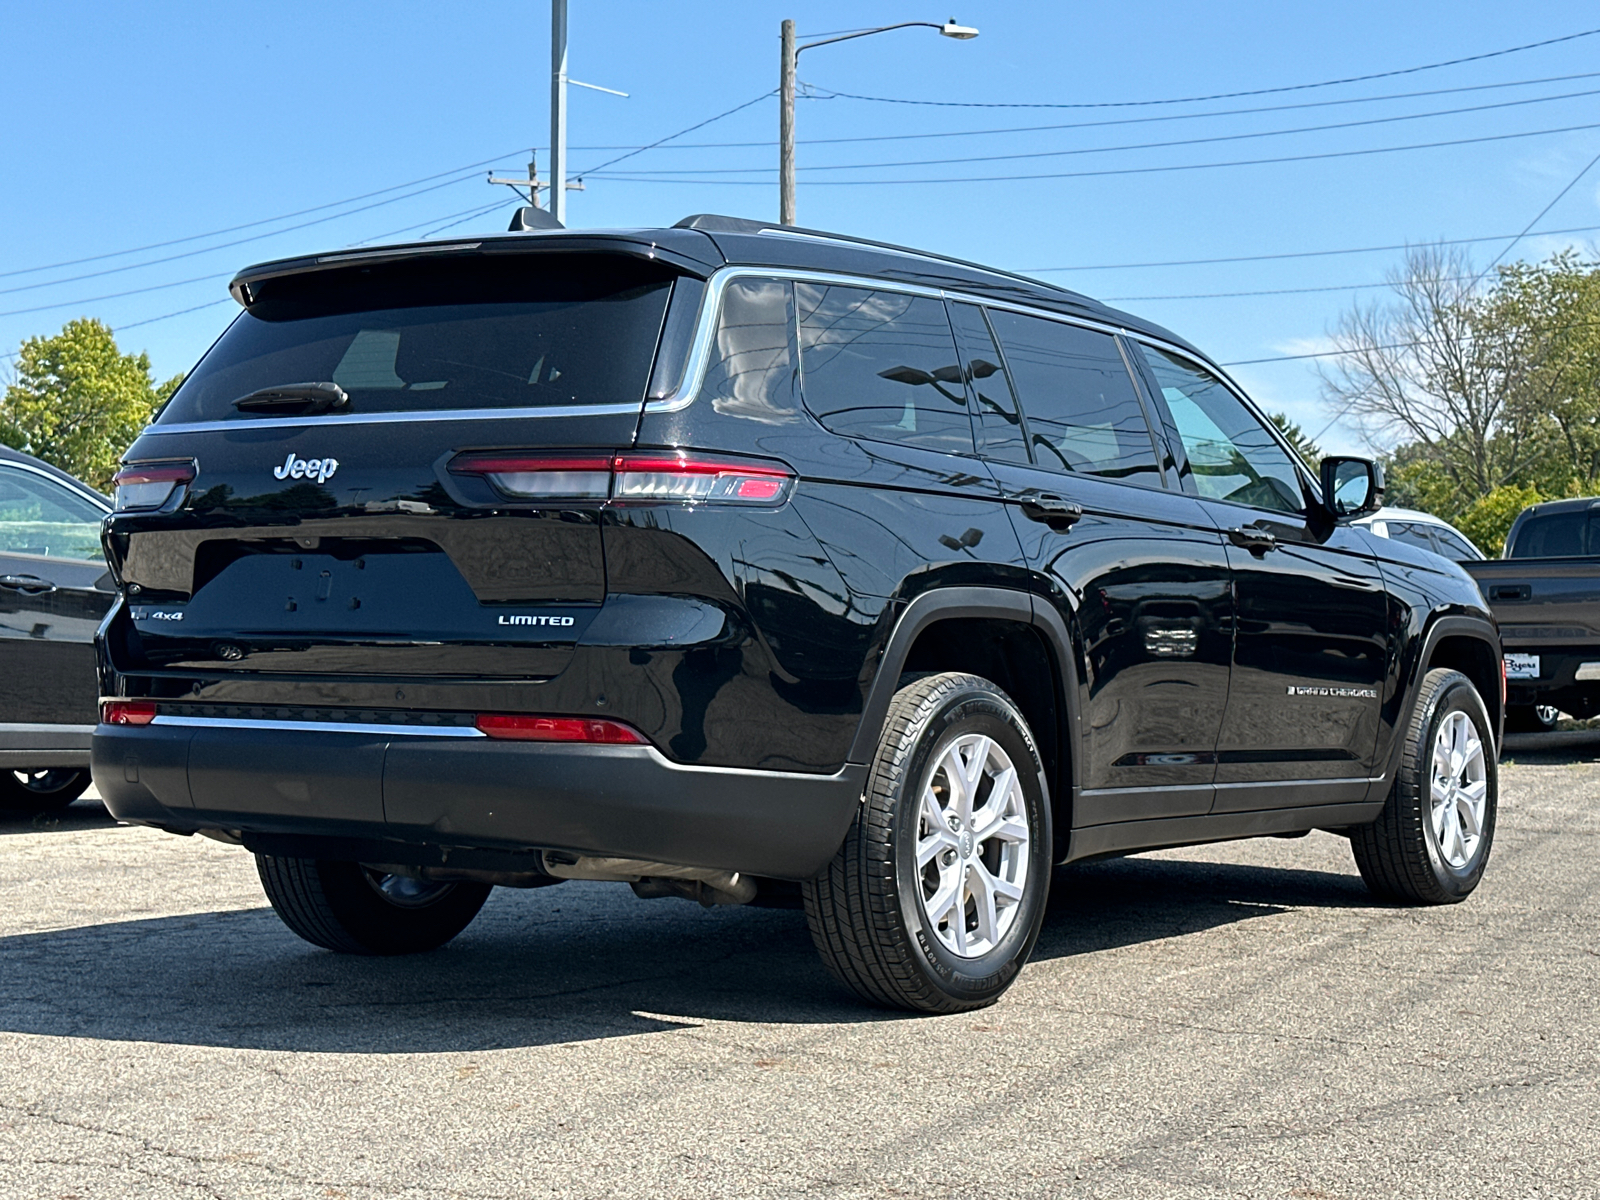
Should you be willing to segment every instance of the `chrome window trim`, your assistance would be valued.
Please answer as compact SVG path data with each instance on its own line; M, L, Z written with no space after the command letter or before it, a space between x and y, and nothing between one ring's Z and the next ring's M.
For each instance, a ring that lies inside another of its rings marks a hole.
M315 428L327 430L349 425L386 424L413 422L513 420L537 417L548 418L625 415L636 416L641 408L637 402L606 404L454 410L430 409L411 412L387 412L362 414L302 416L257 419L241 418L147 426L140 435L282 428Z
M465 738L482 738L487 736L475 727L459 726L430 726L260 719L244 719L165 715L156 715L150 723L154 725L202 728L296 732L357 733L394 736Z
M1014 301L996 299L955 288L934 287L852 273L759 266L735 266L718 269L708 280L695 334L680 383L669 395L645 402L645 414L675 413L689 406L699 393L710 365L711 352L727 286L738 279L752 278L866 288L1014 312L1111 335L1138 338L1193 359L1193 351L1139 331L1131 331L1115 323L1060 313ZM1238 388L1213 364L1206 367L1220 376L1235 392Z
M0 469L9 468L29 473L76 494L107 513L114 511L103 498L75 480L70 483L47 471L28 463L8 459L0 461Z

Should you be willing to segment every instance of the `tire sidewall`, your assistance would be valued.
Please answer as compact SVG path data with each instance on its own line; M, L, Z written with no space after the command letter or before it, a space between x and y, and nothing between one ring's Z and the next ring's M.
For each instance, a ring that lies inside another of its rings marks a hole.
M922 973L951 999L968 1002L989 1000L1006 990L1029 958L1041 928L1051 870L1051 835L1048 796L1037 751L1021 715L999 692L970 685L948 698L920 727L914 727L915 748L907 761L895 799L894 877L902 924ZM973 733L986 734L1002 747L1015 766L1025 802L1030 838L1029 866L1023 899L1009 929L995 949L975 958L960 958L942 945L923 908L920 875L914 863L921 794L944 749L957 737Z
M1437 885L1452 898L1464 898L1476 888L1483 875L1492 850L1497 821L1498 795L1498 756L1486 708L1476 690L1464 676L1457 676L1443 684L1431 698L1422 728L1422 740L1415 750L1415 797L1427 859ZM1440 727L1448 715L1457 711L1464 712L1475 727L1483 747L1487 793L1481 842L1477 853L1462 870L1454 868L1443 857L1433 828L1431 794L1433 747Z

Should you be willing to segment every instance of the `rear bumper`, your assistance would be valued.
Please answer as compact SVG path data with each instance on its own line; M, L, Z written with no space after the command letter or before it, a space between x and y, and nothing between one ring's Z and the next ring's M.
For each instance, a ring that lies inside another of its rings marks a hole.
M387 845L398 861L416 861L420 849L447 861L450 851L566 850L737 871L783 879L808 879L825 865L842 841L860 799L866 768L849 765L833 776L685 766L671 762L652 747L545 744L415 732L162 724L146 727L98 726L92 739L95 783L114 817L179 832L221 830L281 854L294 845Z
M1600 646L1558 647L1535 644L1505 644L1505 655L1538 655L1540 672L1536 678L1507 678L1507 703L1514 705L1547 704L1570 711L1569 705L1579 709L1600 709Z

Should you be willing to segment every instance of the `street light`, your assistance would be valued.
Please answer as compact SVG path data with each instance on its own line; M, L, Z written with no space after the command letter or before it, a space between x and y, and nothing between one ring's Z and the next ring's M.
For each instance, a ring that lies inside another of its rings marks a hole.
M974 39L980 34L978 28L959 25L952 19L945 23L911 21L836 36L797 46L794 21L786 19L781 24L780 127L780 224L794 226L796 218L794 118L795 84L798 55L802 50L904 28L923 27L936 29L941 35L962 41Z

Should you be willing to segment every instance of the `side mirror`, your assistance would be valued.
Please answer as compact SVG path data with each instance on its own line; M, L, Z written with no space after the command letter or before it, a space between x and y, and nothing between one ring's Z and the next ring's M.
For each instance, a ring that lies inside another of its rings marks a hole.
M1323 459L1321 465L1321 483L1325 508L1337 519L1355 518L1375 512L1381 507L1384 493L1384 478L1381 464L1368 459L1330 456Z

